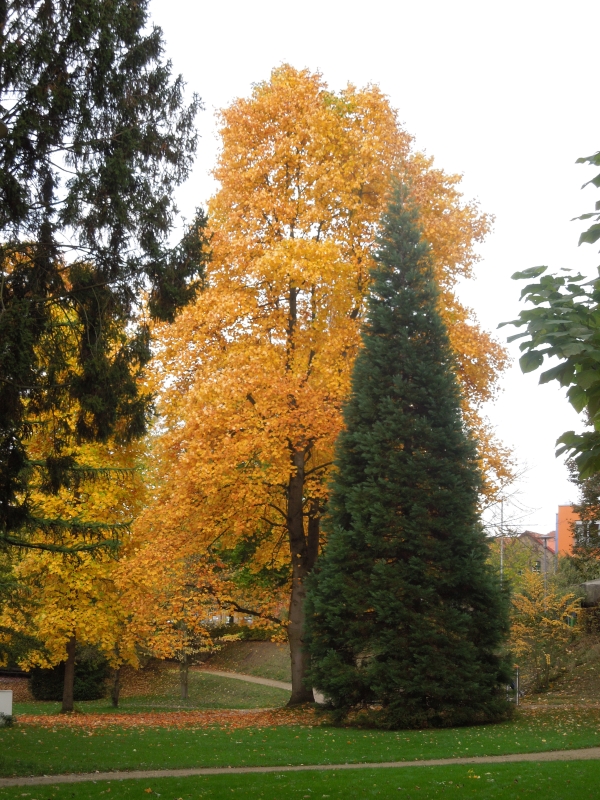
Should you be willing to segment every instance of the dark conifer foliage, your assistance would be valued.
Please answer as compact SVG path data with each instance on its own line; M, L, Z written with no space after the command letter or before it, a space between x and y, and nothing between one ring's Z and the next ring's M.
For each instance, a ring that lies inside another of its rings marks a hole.
M476 513L480 480L475 445L465 429L446 331L435 306L438 298L426 245L420 238L417 212L406 205L399 188L383 222L362 344L354 369L352 394L345 411L345 430L339 438L327 523L329 538L310 586L307 613L313 684L325 693L341 718L358 709L374 724L389 727L460 724L499 718L508 713L502 690L507 670L499 654L507 629L507 610L498 582L486 564L487 544Z
M137 377L150 356L148 327L139 314L142 292L148 296L151 315L167 320L192 297L201 280L207 249L204 234L205 218L201 210L177 248L167 245L176 212L172 197L174 188L188 176L196 146L194 120L201 103L195 95L189 104L184 102L182 77L172 78L169 62L164 62L161 30L148 24L148 0L0 0L0 543L31 545L30 532L44 526L53 532L59 548L65 528L59 521L35 519L27 497L32 471L42 472L41 483L51 492L74 480L86 470L75 462L71 449L75 443L138 438L145 430L152 399L139 393ZM54 448L44 463L28 463L25 442L35 426L52 416ZM99 525L86 530L92 539L102 541L107 532Z

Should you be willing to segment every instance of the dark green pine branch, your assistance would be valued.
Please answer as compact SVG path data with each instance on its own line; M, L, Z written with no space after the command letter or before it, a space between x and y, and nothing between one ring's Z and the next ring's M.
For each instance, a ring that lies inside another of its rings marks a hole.
M31 515L27 520L26 524L22 525L18 535L0 531L0 544L21 549L36 550L67 554L71 553L92 552L102 550L115 551L121 546L122 534L130 530L132 520L122 523L87 522L76 519L48 519ZM35 537L40 533L44 535L44 541Z

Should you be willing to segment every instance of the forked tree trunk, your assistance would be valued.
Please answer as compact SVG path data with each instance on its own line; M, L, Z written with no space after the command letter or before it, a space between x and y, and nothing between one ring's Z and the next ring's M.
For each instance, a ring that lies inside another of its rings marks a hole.
M112 707L118 708L119 704L120 695L121 687L121 667L114 668L113 679L113 683L111 689L111 697Z
M314 566L318 552L319 534L319 524L318 509L314 505L308 515L307 535L305 534L303 498L304 490L305 452L295 452L292 456L292 461L296 471L290 480L288 487L288 509L287 524L292 565L292 587L289 611L288 638L290 647L292 682L292 693L288 705L294 705L314 701L312 688L306 685L305 679L310 663L309 657L304 647L303 637L305 616L304 605L306 593L305 580Z
M63 695L61 713L65 713L72 712L74 708L74 684L75 664L76 638L74 634L67 643L67 657L65 665L63 691Z
M180 663L180 668L179 672L180 676L180 694L182 700L188 700L188 689L189 669L188 658L187 654L184 654L181 662Z

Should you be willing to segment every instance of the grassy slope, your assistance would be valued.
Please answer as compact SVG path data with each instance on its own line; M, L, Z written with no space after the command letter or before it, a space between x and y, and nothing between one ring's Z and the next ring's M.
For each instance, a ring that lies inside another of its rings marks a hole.
M572 715L550 713L521 717L512 722L496 725L444 730L383 732L325 727L284 727L260 729L168 729L164 728L96 729L92 734L86 730L66 728L17 727L0 729L0 773L4 776L120 769L307 764L384 761L500 754L598 746L600 716L597 711Z
M117 713L127 713L159 711L176 711L188 709L244 709L280 707L286 703L289 698L289 692L281 689L246 683L236 680L190 671L189 678L189 697L186 702L180 699L177 671L173 669L166 673L156 693L147 696L127 697L122 698ZM56 714L60 709L60 703L44 702L14 703L14 714ZM108 698L100 700L75 703L78 710L96 713L115 713Z
M271 642L249 641L227 643L206 662L206 666L213 669L228 670L281 681L291 682L291 670L288 644L279 644Z
M28 795L33 800L48 798L86 800L108 794L115 799L139 800L160 796L171 799L206 798L261 798L273 800L320 797L341 800L357 797L397 797L411 799L472 797L477 799L514 800L543 796L544 800L563 800L567 797L576 799L597 797L597 789L600 778L600 762L572 762L568 763L511 764L422 768L412 768L339 772L221 776L160 779L35 787L17 787L0 790L0 800L10 800Z
M538 695L530 696L526 699L531 702L553 705L567 705L573 703L586 703L591 702L598 703L600 699L600 644L589 636L580 642L575 653L575 663L568 672L554 681L550 690Z

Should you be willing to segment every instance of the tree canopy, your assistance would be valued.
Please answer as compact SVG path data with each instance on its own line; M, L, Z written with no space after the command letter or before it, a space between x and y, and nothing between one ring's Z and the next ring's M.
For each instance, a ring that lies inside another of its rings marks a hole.
M151 395L140 391L138 377L150 357L148 323L140 306L145 295L150 316L166 319L193 296L205 262L204 215L200 212L177 247L169 243L175 212L172 191L188 175L196 145L194 118L201 104L196 96L186 105L182 77L172 78L170 64L163 60L161 29L148 26L147 0L12 0L0 6L0 112L5 134L0 140L0 521L0 543L41 547L34 533L44 530L46 548L64 548L63 532L80 524L38 516L30 503L29 483L33 472L43 473L42 484L51 494L93 472L75 458L73 446L85 442L127 441L143 435L151 408ZM41 424L50 430L48 451L34 461L26 450L32 431ZM99 523L78 526L90 547L114 538L116 529Z
M162 555L169 552L180 566L178 581L189 590L197 570L199 593L222 592L218 599L272 619L284 620L283 610L289 602L288 634L292 645L294 702L311 698L302 681L307 665L302 643L304 580L313 567L322 539L320 522L325 506L334 442L343 425L341 407L346 398L365 313L375 235L396 173L400 173L409 185L432 248L432 266L440 291L438 304L452 331L457 373L466 398L465 415L474 420L481 402L493 394L496 377L504 362L504 352L474 321L453 295L455 280L470 273L476 243L486 234L490 220L473 204L464 202L457 187L459 177L447 175L412 148L412 139L401 127L387 98L375 86L332 93L320 75L285 65L274 70L271 77L222 112L222 149L215 172L220 187L209 204L212 259L207 268L205 291L170 324L156 329L158 347L149 385L159 396L163 435L156 441L157 486L154 501L136 526L148 545L140 550L140 572L178 576ZM482 456L489 466L490 485L507 470L500 451L488 448Z
M558 359L559 363L542 373L539 380L542 384L556 380L563 387L568 387L567 398L577 412L585 412L591 429L579 435L573 431L566 432L557 441L557 456L568 452L576 465L581 479L586 479L600 470L600 278L587 279L583 274L574 274L568 269L562 270L562 274L547 274L547 266L538 266L516 273L512 276L514 280L540 279L526 285L521 292L521 297L534 307L521 311L517 319L506 323L525 330L509 337L508 342L522 339L520 364L523 372L531 372L541 367L547 359ZM597 242L600 236L600 201L596 201L595 211L581 215L578 220L596 220L580 237L579 244ZM600 167L600 152L577 160ZM600 173L585 184L600 187Z

